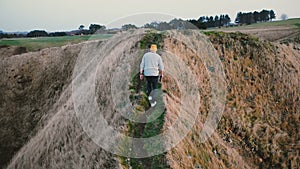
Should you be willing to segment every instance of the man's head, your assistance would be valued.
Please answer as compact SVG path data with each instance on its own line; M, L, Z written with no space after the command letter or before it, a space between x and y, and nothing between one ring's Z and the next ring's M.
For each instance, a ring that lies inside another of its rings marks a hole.
M156 52L157 50L157 45L153 44L152 43L150 50L152 52Z

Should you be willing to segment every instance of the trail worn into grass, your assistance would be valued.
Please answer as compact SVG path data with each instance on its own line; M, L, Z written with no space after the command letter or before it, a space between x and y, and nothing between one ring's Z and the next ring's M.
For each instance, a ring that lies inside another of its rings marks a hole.
M208 55L205 47L199 56L186 45L186 41L182 41L168 36L164 39L162 47L166 52L162 54L166 68L166 72L162 87L165 107L164 116L160 116L157 120L147 124L129 123L117 110L112 88L119 86L116 91L125 91L126 97L121 97L122 101L127 99L129 104L137 103L135 108L139 110L148 108L149 104L146 96L130 87L130 82L138 72L139 56L146 51L140 49L139 42L148 32L137 30L103 42L89 42L82 44L44 49L37 52L14 54L2 56L0 64L1 74L0 89L2 93L0 97L1 131L0 143L1 157L0 166L4 168L96 168L120 168L120 158L96 144L83 128L74 109L75 105L72 96L72 82L76 77L72 77L75 65L84 45L89 45L94 48L109 49L97 70L95 74L95 97L86 99L95 100L101 113L96 116L86 116L86 119L96 119L101 116L117 131L124 134L141 137L149 137L166 131L174 124L182 112L181 105L185 90L196 86L198 90L192 90L197 94L187 98L188 106L185 110L191 115L198 111L195 123L185 137L172 149L163 154L143 159L125 158L122 164L127 167L134 166L141 168L164 168L168 167L176 169L187 168L299 168L299 123L300 111L299 103L300 51L290 46L271 43L249 35L238 33L210 32L206 34L223 66L226 77L226 103L223 115L217 129L207 141L203 143L198 139L210 109L212 86L210 82L209 72L216 71L214 67L206 68L201 58ZM192 35L194 31L174 31L172 34L190 36L190 43L196 45L204 42ZM97 56L103 52L86 50L84 54L89 54ZM188 77L188 72L192 72L195 76L184 83L184 78ZM151 147L140 145L142 151L151 152ZM89 63L88 55L84 55L81 61ZM192 106L199 104L199 110L193 112ZM176 139L180 135L174 132L170 139ZM93 79L92 74L87 74L87 79L82 82ZM179 128L184 128L186 124L179 124ZM184 70L179 64L188 66ZM116 74L123 78L119 82ZM180 78L173 78L176 74ZM139 36L131 36L139 33Z

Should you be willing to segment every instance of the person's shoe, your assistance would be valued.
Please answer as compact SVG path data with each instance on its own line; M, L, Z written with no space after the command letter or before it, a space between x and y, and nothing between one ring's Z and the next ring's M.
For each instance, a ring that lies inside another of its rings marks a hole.
M151 101L152 100L152 96L148 96L148 100Z
M154 107L157 103L155 100L152 104L151 102L151 107Z

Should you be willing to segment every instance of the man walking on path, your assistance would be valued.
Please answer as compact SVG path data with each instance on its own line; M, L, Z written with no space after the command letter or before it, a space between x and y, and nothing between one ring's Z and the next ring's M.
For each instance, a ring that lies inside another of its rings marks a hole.
M147 82L148 98L151 104L151 107L154 107L156 104L156 94L155 90L158 88L158 84L159 76L162 78L163 77L163 73L164 67L161 56L160 55L156 53L157 49L157 46L154 44L152 44L150 50L150 52L145 53L142 59L140 66L140 79L142 80L145 75ZM153 90L153 96L152 98L151 93Z

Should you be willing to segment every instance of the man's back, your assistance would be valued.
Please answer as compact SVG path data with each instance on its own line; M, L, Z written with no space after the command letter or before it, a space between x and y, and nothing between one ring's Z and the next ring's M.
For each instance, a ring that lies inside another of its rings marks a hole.
M145 77L146 76L158 76L159 74L159 70L163 70L163 63L161 57L157 53L153 52L149 52L145 54L144 55L140 67L143 68Z

